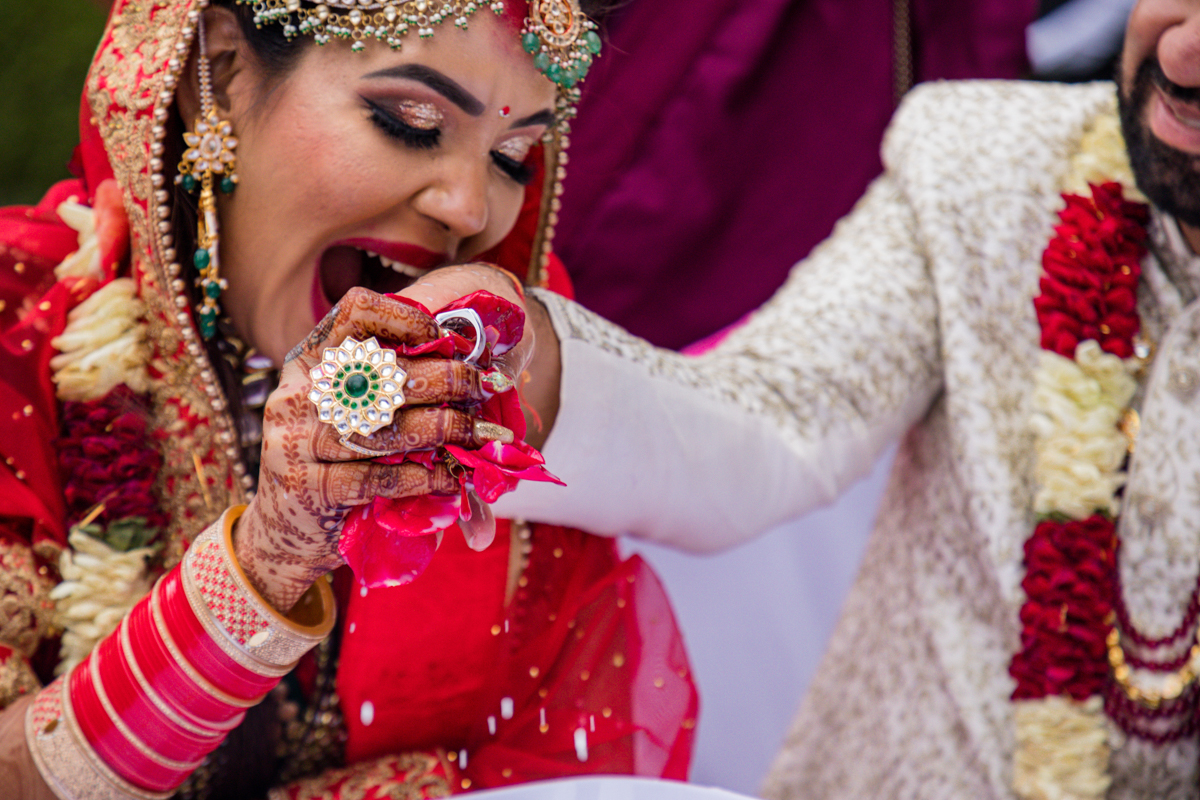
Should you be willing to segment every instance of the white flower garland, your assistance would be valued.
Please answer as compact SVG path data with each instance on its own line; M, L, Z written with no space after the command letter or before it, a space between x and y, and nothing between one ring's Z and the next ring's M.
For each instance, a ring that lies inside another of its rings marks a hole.
M1111 782L1107 770L1110 753L1102 701L1097 695L1082 703L1060 696L1051 696L1042 700L1019 702L1015 709L1017 746L1014 764L1014 789L1019 796L1031 800L1082 800L1086 798L1103 798Z
M99 642L115 630L123 618L151 588L151 581L146 566L154 548L140 548L124 552L118 551L75 527L69 535L70 549L64 550L60 558L59 568L63 579L51 592L50 597L56 601L55 622L64 629L56 675L63 675L88 655Z
M78 232L78 249L63 260L55 269L55 274L60 280L69 277L100 280L103 276L98 237L95 232L95 214L92 208L78 203L76 198L73 197L57 206L56 212L67 225Z
M138 394L150 391L150 380L146 367L150 355L143 321L145 307L138 297L136 283L130 278L118 278L107 284L70 312L66 330L51 343L61 353L50 361L58 398L64 401L83 401L100 399L122 383ZM59 216L79 233L79 249L65 259L55 270L57 278L102 278L98 237L95 232L94 210L68 200L57 208Z
M101 398L123 383L139 395L150 391L150 378L146 368L149 356L145 327L141 320L145 308L136 293L136 285L131 278L119 278L110 282L70 312L64 332L53 340L52 345L61 352L50 361L57 395L62 401L87 401Z
M1085 519L1098 508L1114 515L1118 512L1116 493L1124 484L1126 477L1122 467L1129 443L1117 426L1138 385L1131 374L1140 365L1136 359L1124 360L1102 351L1097 341L1089 340L1078 344L1074 361L1049 351L1043 351L1035 379L1033 428L1036 435L1035 476L1038 486L1033 509L1040 515L1059 513L1077 520Z
M49 361L59 401L87 401L102 398L122 383L138 394L151 391L151 379L146 367L150 354L143 317L145 309L132 278L118 278L107 283L70 312L65 331L51 342L60 353ZM64 674L88 655L100 640L110 634L133 606L151 589L147 565L152 548L140 548L121 553L75 526L68 535L69 548L59 557L62 580L49 596L56 601L55 621L64 629L56 674ZM56 278L103 279L94 210L70 200L58 206L58 216L79 233L79 248L55 269Z

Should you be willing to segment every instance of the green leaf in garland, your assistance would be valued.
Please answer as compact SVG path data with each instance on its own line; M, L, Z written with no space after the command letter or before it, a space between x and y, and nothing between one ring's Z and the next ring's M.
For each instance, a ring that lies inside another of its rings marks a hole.
M148 526L146 518L138 516L126 518L110 523L106 530L96 523L80 526L79 530L100 541L119 552L127 552L136 549L150 546L158 533L157 529Z

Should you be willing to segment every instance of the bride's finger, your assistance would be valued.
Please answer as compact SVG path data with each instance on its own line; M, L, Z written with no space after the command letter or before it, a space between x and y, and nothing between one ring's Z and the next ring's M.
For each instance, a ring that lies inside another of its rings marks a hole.
M447 444L476 448L491 442L511 443L516 435L509 429L451 408L438 408L425 406L402 411L390 425L367 436L352 434L347 438L349 442L364 450L386 453L432 449ZM372 457L360 451L346 447L333 428L326 426L326 432L318 438L317 458L323 461L359 460Z
M361 341L373 336L380 340L412 345L422 344L440 338L441 332L433 318L411 305L361 287L355 287L350 290L308 336L288 354L285 363L301 359L305 368L310 368L322 359L325 349L338 346L349 336Z
M434 405L444 403L477 403L485 399L479 371L475 367L457 360L439 358L403 359L401 365L408 374L403 388L406 405Z
M360 506L370 502L377 497L395 498L414 497L428 494L453 495L460 491L459 483L442 464L437 465L431 470L419 464L409 463L390 465L370 461L366 462L348 462L328 465L324 482L327 488L327 497L339 507Z

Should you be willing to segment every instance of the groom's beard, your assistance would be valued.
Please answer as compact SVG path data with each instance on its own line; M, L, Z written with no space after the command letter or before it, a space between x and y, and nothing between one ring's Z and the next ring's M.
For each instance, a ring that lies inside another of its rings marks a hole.
M1148 105L1156 87L1171 97L1194 103L1200 100L1200 89L1181 87L1169 81L1155 58L1150 57L1139 66L1128 95L1122 86L1118 91L1118 104L1122 128L1137 186L1156 206L1189 226L1200 227L1200 156L1189 154L1163 143L1152 132L1146 118Z

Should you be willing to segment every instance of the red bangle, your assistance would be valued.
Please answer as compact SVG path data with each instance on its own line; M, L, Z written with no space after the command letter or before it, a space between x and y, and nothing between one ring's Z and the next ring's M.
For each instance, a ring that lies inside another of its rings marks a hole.
M127 727L142 734L147 742L156 746L163 756L176 760L192 760L196 754L210 751L222 740L226 732L189 726L178 715L170 716L154 704L131 670L121 646L121 634L106 638L95 650L97 656L90 667L101 681L113 710Z
M66 676L42 690L26 715L25 739L37 769L58 797L166 799L244 717L246 709L261 700L305 652L328 634L334 622L333 597L327 581L318 581L298 604L294 619L279 615L254 592L232 555L232 524L242 509L234 508L198 537L180 565L157 583L112 633Z
M222 723L214 723L199 719L185 707L179 707L167 702L153 687L146 677L133 652L128 617L117 632L122 651L123 659L122 663L134 677L139 692L157 712L180 728L198 737L207 737L211 735L222 737L239 725L244 717L244 712L233 717Z
M181 563L183 587L193 611L213 641L229 659L257 674L281 677L289 672L304 653L328 636L336 617L332 592L328 580L317 580L285 617L258 594L234 557L233 528L245 507L237 507L227 511L223 518L196 537Z
M41 690L25 715L25 739L30 754L39 772L57 797L80 798L86 797L98 800L168 800L172 792L155 792L144 789L126 780L107 764L87 741L71 702L68 676L62 676Z
M154 620L153 605L158 593L152 590L151 595L135 607L128 618L130 639L134 655L151 686L175 708L188 710L192 716L215 728L254 703L244 701L236 702L234 697L224 696L213 687L204 685L199 675L190 675L170 650Z
M279 676L257 674L232 659L217 645L198 620L184 592L180 570L174 570L163 579L160 589L160 607L169 631L183 655L202 675L219 689L237 698L257 702L279 682Z
M103 708L93 686L89 658L76 667L68 677L68 689L72 706L81 731L98 756L121 777L138 788L156 792L169 790L179 785L200 762L187 766L169 767L145 755L121 732Z

